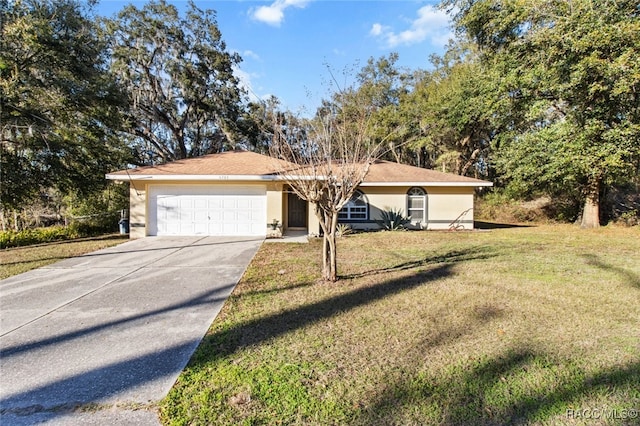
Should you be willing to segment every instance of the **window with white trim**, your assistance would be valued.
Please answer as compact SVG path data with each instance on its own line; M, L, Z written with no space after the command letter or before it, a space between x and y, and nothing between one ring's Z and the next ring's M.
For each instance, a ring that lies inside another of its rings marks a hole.
M411 222L418 223L422 223L426 222L426 192L421 188L417 187L413 187L408 191L407 196L407 210L408 214L411 218Z
M355 191L351 198L343 207L338 214L338 220L368 220L368 203L364 194L360 191Z

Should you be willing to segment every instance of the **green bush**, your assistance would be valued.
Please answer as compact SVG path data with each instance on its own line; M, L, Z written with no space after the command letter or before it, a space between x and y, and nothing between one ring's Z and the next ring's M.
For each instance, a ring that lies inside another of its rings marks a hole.
M627 212L621 213L616 222L616 223L621 224L625 226L636 226L640 225L640 210L628 210Z
M70 224L84 236L91 236L108 233L117 232L118 228L118 222L120 218L120 210L128 208L129 200L128 185L124 185L111 183L103 190L82 196L81 194L71 194L65 197L65 202L68 207L66 215L74 221Z
M54 226L53 227L29 229L18 231L0 231L0 248L16 247L70 239L81 237L77 230L72 227Z
M12 247L17 247L72 239L86 237L96 236L115 232L118 228L118 214L116 213L107 218L99 218L95 220L79 221L74 221L68 226L55 226L40 228L27 229L20 231L0 231L0 249Z
M110 233L117 232L119 227L118 224L120 217L120 212L108 212L110 213L105 213L86 218L73 220L69 226L82 236L93 236Z

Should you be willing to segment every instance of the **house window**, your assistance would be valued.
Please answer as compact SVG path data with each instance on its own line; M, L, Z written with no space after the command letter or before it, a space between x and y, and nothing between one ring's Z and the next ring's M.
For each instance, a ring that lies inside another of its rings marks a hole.
M413 187L408 191L407 196L407 200L408 206L407 210L412 222L417 223L422 223L426 222L426 192L421 188L417 187Z
M339 220L368 220L368 204L364 194L360 191L356 191L348 202L344 206L340 211L338 215Z

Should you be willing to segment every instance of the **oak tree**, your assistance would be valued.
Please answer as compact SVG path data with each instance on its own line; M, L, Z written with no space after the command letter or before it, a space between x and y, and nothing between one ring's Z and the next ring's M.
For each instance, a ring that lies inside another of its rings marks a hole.
M472 48L458 44L450 47L446 54L441 57L432 55L433 70L423 74L410 95L407 104L416 111L415 116L419 123L420 135L413 144L421 146L430 154L432 161L428 166L441 168L442 171L482 178L488 177L490 145L497 130L497 124L495 118L500 112L495 101L495 86L490 72L478 59Z
M640 14L637 1L625 0L499 0L447 0L445 4L456 7L455 23L459 32L469 36L478 46L486 64L498 71L503 98L510 102L513 117L518 116L522 119L500 138L499 167L505 178L523 192L545 191L553 194L569 188L579 190L583 200L582 227L599 227L600 195L605 188L638 173L637 160L640 155Z
M216 152L234 146L238 139L236 122L242 111L242 92L233 71L242 59L236 54L228 52L217 24L215 11L198 9L191 0L183 17L175 6L161 0L149 2L141 8L131 5L124 8L114 19L107 21L105 27L109 35L112 60L111 68L128 94L129 109L127 131L132 136L141 161L157 161L164 162Z
M0 188L3 211L17 209L49 188L56 188L64 193L73 192L86 193L104 186L104 174L112 168L120 167L126 161L127 151L117 136L121 96L114 81L107 71L105 44L101 41L90 7L74 0L17 0L3 2L1 11L0 44Z

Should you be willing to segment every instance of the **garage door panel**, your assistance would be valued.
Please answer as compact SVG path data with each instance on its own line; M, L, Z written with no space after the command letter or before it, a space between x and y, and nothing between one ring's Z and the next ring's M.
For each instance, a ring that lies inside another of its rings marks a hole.
M223 227L221 222L216 222L218 223L210 223L208 229L209 231L209 235L224 235L223 231Z
M193 208L196 209L204 209L208 208L208 201L206 197L197 197L193 202Z
M223 211L221 210L210 210L209 213L209 218L210 222L217 223L222 221L223 219Z
M209 227L207 223L197 222L195 222L193 226L193 233L196 235L209 235Z
M266 191L264 187L219 187L193 186L155 186L150 189L151 198L150 207L152 211L149 218L150 222L150 230L152 235L214 235L263 236L266 232Z
M220 199L208 199L208 208L211 209L221 209L223 206L222 200Z
M251 208L252 204L250 199L241 199L237 200L237 208L242 209L247 209Z
M208 219L208 210L205 206L204 208L197 208L192 210L193 217L197 220L202 219Z
M181 228L180 223L176 222L170 222L165 224L164 225L165 233L169 235L177 235L181 233Z

